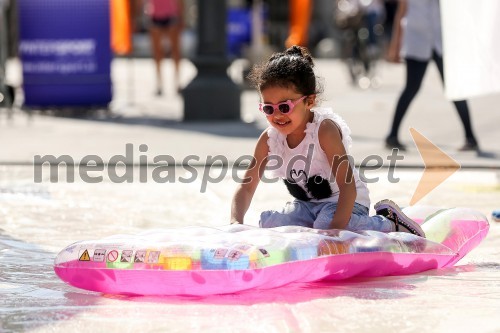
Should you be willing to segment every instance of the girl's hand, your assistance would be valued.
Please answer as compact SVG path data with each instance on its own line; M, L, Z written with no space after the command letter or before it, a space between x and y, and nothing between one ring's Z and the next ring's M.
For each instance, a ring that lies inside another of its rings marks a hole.
M230 224L232 225L235 224L243 224L243 223L236 220L231 220Z

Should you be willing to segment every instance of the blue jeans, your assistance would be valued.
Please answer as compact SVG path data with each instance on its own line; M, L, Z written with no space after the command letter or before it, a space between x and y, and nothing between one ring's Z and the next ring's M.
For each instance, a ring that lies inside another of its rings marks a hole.
M299 200L295 200L291 202L288 202L281 212L273 211L265 211L261 213L259 224L261 228L268 228L292 225L318 229L331 229L330 225L338 203L330 202L310 202ZM390 232L394 231L394 223L382 215L368 216L369 209L362 205L355 203L353 209L351 217L346 229L351 231L370 230L385 232Z

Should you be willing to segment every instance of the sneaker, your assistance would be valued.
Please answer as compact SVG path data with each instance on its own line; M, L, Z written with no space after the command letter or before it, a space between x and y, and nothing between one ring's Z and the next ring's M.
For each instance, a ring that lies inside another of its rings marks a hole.
M392 221L395 225L395 232L407 232L425 238L425 234L420 225L411 219L403 213L401 209L397 204L390 200L386 199L376 203L374 207L377 215L381 215L387 218Z
M463 152L470 151L479 151L479 147L476 139L474 138L468 138L467 137L466 142L460 149L459 147L459 151Z
M492 219L496 222L500 222L500 209L496 210L495 209L492 213Z
M385 143L387 149L398 149L402 151L406 151L406 146L400 143L397 137L391 136L390 136L386 138Z

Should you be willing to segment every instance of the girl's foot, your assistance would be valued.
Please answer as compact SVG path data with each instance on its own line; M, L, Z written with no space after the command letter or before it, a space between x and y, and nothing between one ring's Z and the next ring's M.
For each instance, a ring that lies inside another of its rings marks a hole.
M392 201L387 199L376 203L374 207L376 211L377 215L381 215L387 218L392 221L395 225L395 232L404 232L411 233L418 236L425 238L425 234L419 224L414 221L404 214L398 205Z

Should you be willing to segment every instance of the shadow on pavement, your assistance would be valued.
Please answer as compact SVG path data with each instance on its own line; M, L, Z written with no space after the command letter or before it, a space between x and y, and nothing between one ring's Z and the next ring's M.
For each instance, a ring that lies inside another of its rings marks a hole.
M260 126L255 122L249 123L236 120L206 121L196 121L188 122L160 117L148 116L125 116L118 114L113 114L110 110L104 109L57 109L55 110L33 111L27 113L31 116L37 114L62 118L69 118L73 120L92 121L117 124L128 125L146 126L184 131L202 132L203 133L228 137L254 138L258 138L264 128Z

